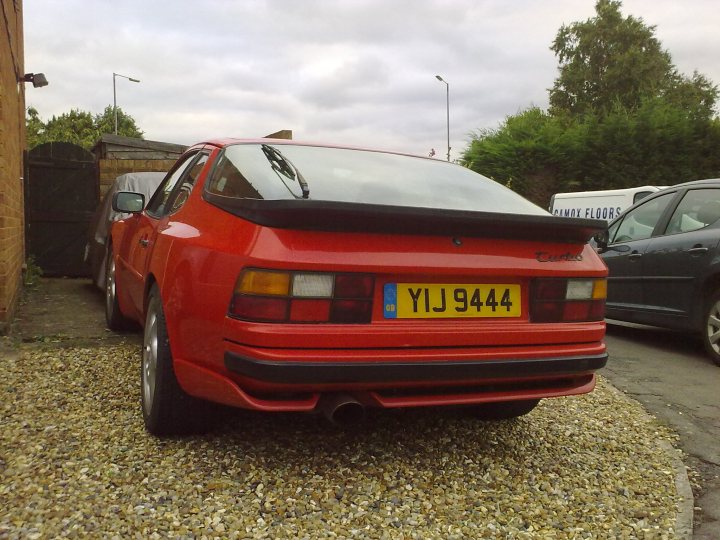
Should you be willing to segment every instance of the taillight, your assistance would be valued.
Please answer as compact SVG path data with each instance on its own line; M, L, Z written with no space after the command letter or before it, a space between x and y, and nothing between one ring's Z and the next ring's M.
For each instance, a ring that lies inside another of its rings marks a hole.
M245 320L264 322L315 323L369 323L371 319L374 287L374 277L366 274L347 274L292 272L256 269L247 269L242 271L236 282L229 310L229 316Z
M607 294L607 281L603 279L565 279L541 278L533 281L531 286L530 305L530 322L578 322L603 320L605 311L605 302Z

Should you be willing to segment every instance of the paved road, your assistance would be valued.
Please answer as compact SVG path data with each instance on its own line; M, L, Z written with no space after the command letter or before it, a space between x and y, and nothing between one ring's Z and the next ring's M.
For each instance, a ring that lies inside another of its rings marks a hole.
M686 334L632 324L608 324L607 343L611 359L602 373L617 387L644 404L651 413L668 424L680 434L682 448L689 457L684 461L702 476L702 492L696 495L695 506L701 508L696 514L695 539L720 539L720 368L705 356L699 339Z

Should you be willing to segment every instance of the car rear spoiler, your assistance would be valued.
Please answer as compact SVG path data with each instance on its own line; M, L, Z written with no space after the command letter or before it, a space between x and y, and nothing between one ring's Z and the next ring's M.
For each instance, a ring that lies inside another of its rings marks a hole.
M227 197L205 192L204 197L206 201L226 211L259 225L276 228L344 232L388 233L422 235L449 235L526 240L542 240L551 242L586 243L591 237L607 228L607 223L603 220L558 217L547 215L529 215L438 209L300 199L296 200L262 200Z

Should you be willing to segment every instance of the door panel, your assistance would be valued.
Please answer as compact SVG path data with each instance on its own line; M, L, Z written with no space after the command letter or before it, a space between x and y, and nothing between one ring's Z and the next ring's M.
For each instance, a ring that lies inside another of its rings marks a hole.
M720 217L720 189L707 188L688 190L678 205L669 221L664 235L653 238L642 260L643 288L643 298L647 308L672 317L687 317L698 303L698 290L700 281L706 273L717 252L720 236L718 229L712 226Z
M603 258L609 269L607 307L633 306L637 307L643 304L642 288L641 261L646 249L650 242L650 238L623 243L630 250L622 252L610 250L603 254Z
M128 249L127 274L128 278L127 283L129 297L138 313L144 313L144 292L148 263L152 252L157 231L163 221L167 222L166 218L158 220L143 214L138 217L136 226L127 236L129 242Z
M209 155L204 152L195 152L184 157L163 181L148 204L144 212L131 218L129 227L124 237L126 242L121 253L127 253L125 264L125 283L130 303L140 316L144 314L145 286L151 258L160 233L168 227L170 213L178 210L187 199L197 176L207 161Z
M678 315L687 316L694 302L695 291L698 285L698 279L712 260L718 244L718 230L706 230L654 238L648 247L642 259L643 289L643 302L648 309L668 312L669 315Z
M629 211L622 219L611 226L610 237L611 244L607 251L602 254L603 258L609 269L607 306L609 310L616 309L627 309L640 311L645 310L643 292L643 261L646 250L651 243L652 237L676 194L672 192L653 198Z

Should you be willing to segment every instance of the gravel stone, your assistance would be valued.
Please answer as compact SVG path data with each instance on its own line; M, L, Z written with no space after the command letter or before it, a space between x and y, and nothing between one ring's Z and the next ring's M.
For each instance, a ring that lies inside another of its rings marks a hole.
M104 537L108 538L355 539L578 538L672 538L677 500L671 459L657 442L676 437L600 378L598 388L590 395L545 400L529 415L509 422L480 422L456 410L371 411L367 423L350 430L333 430L309 415L222 411L222 425L207 435L160 440L144 432L140 410L138 347L122 345L96 348L30 349L0 361L0 539Z

